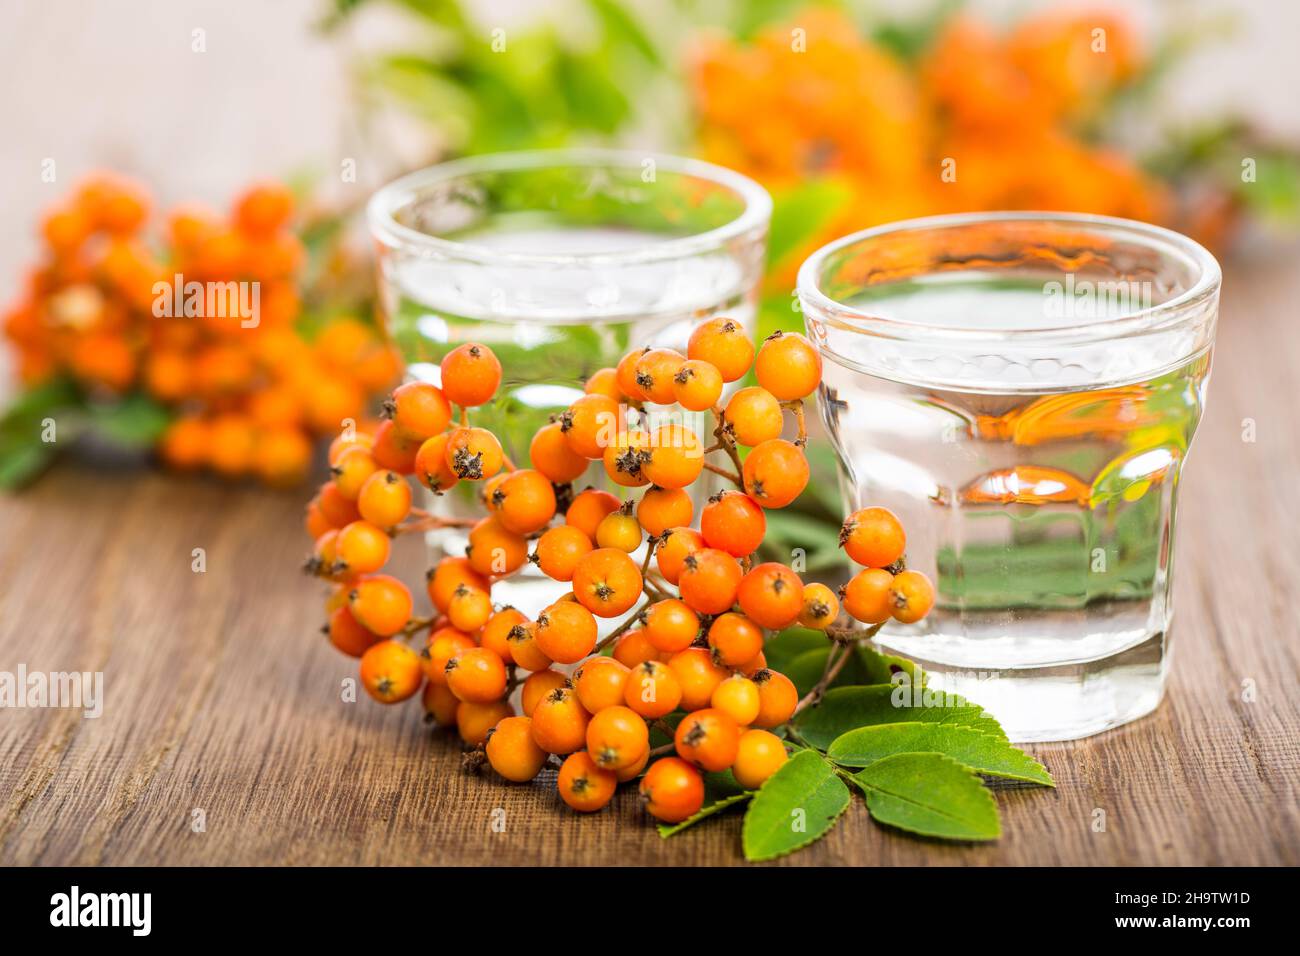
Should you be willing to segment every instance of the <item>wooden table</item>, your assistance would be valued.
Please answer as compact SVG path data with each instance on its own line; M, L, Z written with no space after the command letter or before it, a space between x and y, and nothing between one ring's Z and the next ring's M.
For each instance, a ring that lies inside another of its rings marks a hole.
M739 864L740 816L722 817L665 842L648 824L630 791L594 818L579 818L561 806L552 785L513 786L463 775L458 744L423 725L418 703L396 708L341 700L342 683L356 668L320 638L320 590L296 571L307 545L300 526L301 496L69 462L19 497L0 500L0 671L104 671L106 702L99 720L68 710L0 710L0 864ZM1208 410L1185 481L1178 527L1176 655L1168 698L1154 716L1087 741L1031 748L1057 777L1057 790L1001 788L1005 836L995 845L974 847L908 839L872 824L859 800L827 839L783 862L799 864L1300 864L1300 633L1293 601L1300 601L1300 397L1295 392L1300 361L1300 272L1275 266L1237 269L1228 279ZM412 578L423 559L412 541L398 557ZM207 572L191 571L194 548L206 549ZM1254 420L1257 441L1243 442L1243 419ZM1097 809L1105 810L1105 832L1092 829Z

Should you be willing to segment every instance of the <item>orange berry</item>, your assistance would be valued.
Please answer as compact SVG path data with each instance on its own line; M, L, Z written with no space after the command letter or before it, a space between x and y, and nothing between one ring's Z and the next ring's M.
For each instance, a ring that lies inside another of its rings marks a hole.
M339 650L351 657L361 657L367 649L382 639L359 624L347 606L342 606L332 612L327 629L330 642Z
M630 501L622 509L610 513L603 518L597 527L596 544L602 548L611 548L631 554L641 546L643 538L642 528L637 519L630 514Z
M783 414L778 400L766 389L759 387L747 387L739 390L731 397L724 412L724 420L739 444L752 447L769 440L779 438L783 428Z
M632 764L614 772L618 782L623 783L628 782L641 775L648 763L651 749L647 748L640 758Z
M677 582L681 598L696 611L703 614L722 614L734 605L738 588L743 572L735 559L725 552L715 549L705 548L685 556Z
M486 403L494 396L502 378L502 367L494 353L486 346L475 343L465 343L448 353L441 362L441 386L447 400L461 407L475 407Z
M423 679L419 656L405 644L394 640L383 640L373 645L363 653L360 663L360 677L362 685L371 696L382 703L394 703L409 698L419 690Z
M760 707L760 699L757 685L749 678L741 674L734 674L718 684L710 698L710 707L727 714L740 727L749 726L758 715Z
M742 579L737 592L737 600L742 611L758 625L769 630L779 630L793 625L802 611L804 585L800 578L787 566L776 562L767 562L753 567Z
M649 731L644 719L629 708L617 705L603 709L594 715L588 725L586 735L587 751L598 766L605 770L616 771L636 763L649 747Z
M747 790L757 789L789 759L782 740L768 731L760 729L750 729L741 734L738 742L737 753L732 768L733 775L738 783Z
M891 591L894 578L889 571L879 568L869 568L860 572L842 587L839 594L844 610L856 620L870 624L880 624L890 619L895 608Z
M617 484L626 487L639 487L648 483L642 467L650 440L648 433L640 430L623 432L603 450L603 467L608 477Z
M234 222L241 231L256 236L269 236L285 226L293 213L294 203L292 192L282 184L274 182L253 185L237 199L234 209Z
M562 525L548 529L537 541L533 558L541 571L555 581L570 582L579 560L593 549L593 544L586 534L573 525Z
M359 579L349 593L349 607L359 623L380 636L389 637L402 629L410 618L413 606L412 596L404 583L392 576L375 574Z
M436 629L430 636L427 645L420 651L421 664L425 675L431 683L445 686L447 682L447 663L453 658L477 646L471 636L452 627L448 626Z
M460 700L478 703L487 703L501 698L505 695L507 680L505 664L499 656L486 648L475 647L466 650L451 658L445 666L447 685Z
M699 771L685 761L675 757L666 757L655 762L646 773L639 786L647 811L658 820L667 823L678 823L690 817L702 808L705 797L704 783Z
M455 591L462 585L485 591L491 589L488 578L474 570L467 558L455 557L444 557L428 576L428 594L435 608L442 614L446 614Z
M572 580L574 594L579 604L594 614L606 618L618 616L629 610L642 594L643 584L640 570L626 552L613 548L598 548L579 558Z
M585 746L589 714L580 704L572 687L562 687L556 689L539 701L531 716L534 742L546 752L556 754L569 754Z
M731 611L718 616L710 626L708 633L708 642L717 663L731 667L737 667L754 658L763 648L763 632L755 623L743 615Z
M344 497L335 482L331 481L322 485L317 497L317 504L324 518L335 528L340 528L360 518L360 514L355 503Z
M457 712L461 703L447 687L443 685L426 682L422 695L422 703L426 713L433 717L438 725L448 727L456 725Z
M767 389L781 401L795 401L810 395L821 383L822 365L820 355L812 344L802 334L778 331L767 338L759 349L755 365L755 374L761 386Z
M408 481L395 471L386 470L373 473L363 484L357 499L358 510L362 517L383 528L394 528L409 515L412 505L412 492Z
M765 669L755 673L751 678L758 687L760 699L759 713L753 722L754 726L766 729L778 726L789 720L798 702L798 693L792 681L784 675L771 669Z
M897 517L888 509L880 507L869 507L855 511L845 519L840 532L840 545L853 562L872 568L888 568L902 557L906 544L905 532Z
M486 703L479 703L463 701L458 704L455 717L458 732L463 742L471 746L477 746L486 743L491 730L503 720L514 715L513 709L508 702L502 700Z
M368 449L357 445L346 447L330 470L335 484L340 494L349 500L356 501L364 483L378 468Z
M531 720L526 716L503 717L488 733L486 743L486 755L492 768L504 778L512 782L521 783L534 779L547 761L547 755L533 740L531 730Z
M925 616L933 605L935 597L934 587L927 576L919 572L911 570L903 570L894 577L890 591L890 595L893 606L892 615L896 621L907 624L915 623Z
M707 772L720 772L729 768L735 759L739 740L739 729L735 721L727 714L720 710L706 708L688 714L678 725L674 739L676 750L680 757L695 766Z
M615 370L615 380L621 393L629 399L639 403L648 400L637 381L637 366L642 356L649 351L649 346L627 352L620 360Z
M485 625L492 615L492 606L488 591L462 584L454 592L446 613L452 626L466 633L476 633Z
M550 480L538 471L529 468L513 471L490 492L493 508L502 525L508 530L518 534L527 535L539 530L549 523L556 511L556 497Z
M197 468L206 462L211 443L210 438L210 428L207 422L197 417L184 417L175 419L164 433L160 441L159 450L166 463L174 468L187 469ZM314 509L319 521L326 521L317 503Z
M598 370L589 377L584 386L584 393L589 394L603 394L613 399L617 402L622 400L623 396L618 384L617 371L611 367L606 367Z
M684 408L691 411L704 411L714 407L720 398L724 382L718 369L710 363L695 358L682 363L674 378L674 399Z
M212 467L226 476L234 477L246 474L252 466L256 447L257 437L250 420L241 415L223 414L213 419L211 424L209 458Z
M598 628L591 611L576 602L561 600L547 607L538 615L533 630L533 638L538 649L553 661L563 664L576 663L590 654L596 643Z
M625 688L624 699L627 706L641 716L652 720L662 717L676 709L681 699L681 689L675 675L667 665L657 661L645 661L631 669Z
M702 444L694 431L682 424L669 424L658 428L652 435L649 446L643 455L642 472L650 482L664 488L683 488L695 481L703 470L704 456Z
M526 670L537 672L549 669L553 661L540 650L535 639L536 625L532 622L516 624L507 635L512 659L520 667Z
M466 555L472 568L480 574L496 576L508 574L520 568L528 557L527 540L522 536L506 530L496 516L490 516L479 521L469 533Z
M382 529L366 520L358 520L347 525L338 531L334 545L335 559L331 574L368 574L378 571L387 563L391 549L391 539Z
M674 598L668 598L652 604L642 613L643 628L648 641L661 652L676 653L690 646L700 632L700 622L696 613L682 601Z
M416 456L421 447L420 443L408 439L401 435L392 421L384 421L376 428L370 452L378 466L404 475L413 473L416 469Z
M603 458L604 449L618 440L621 420L619 403L604 394L587 394L576 400L560 417L559 422L569 448L576 454L588 459Z
M510 664L512 657L508 636L511 629L517 624L527 624L527 618L515 608L506 605L501 610L494 612L482 626L478 634L479 644L495 653L504 661Z
M670 584L677 585L686 559L690 555L706 548L703 537L699 532L684 526L670 527L660 535L660 543L656 550L656 561L659 571Z
M649 641L641 629L633 629L621 636L615 643L612 656L617 661L630 668L634 667L646 661L658 660L660 652Z
M395 389L385 404L385 409L400 434L405 438L418 444L445 430L451 422L451 408L441 389L431 383L415 381L406 383Z
M751 554L762 544L766 531L766 519L761 507L747 495L738 491L722 491L710 498L701 513L700 530L708 547L725 551L734 557L745 557Z
M447 451L450 436L449 432L431 436L419 446L413 461L413 472L422 484L437 494L442 494L457 484L459 479L448 460Z
M680 704L683 710L694 711L709 706L714 692L721 682L729 676L728 670L715 662L710 651L706 648L693 646L672 656L668 663L676 678L682 693Z
M693 504L690 494L683 489L667 489L654 486L645 492L636 508L637 519L648 536L657 537L669 528L677 526L689 526L693 516Z
M327 457L328 463L332 467L338 464L343 454L350 449L357 447L370 450L374 440L372 435L364 432L354 430L350 432L341 433L332 440L329 448Z
M586 751L570 754L561 766L557 779L557 786L560 796L567 805L580 812L594 812L601 809L610 802L616 790L617 779L614 773L600 768Z
M445 453L447 465L458 479L473 481L491 477L501 470L504 462L504 454L499 441L491 432L485 429L471 426L459 426L451 431L448 437Z
M834 592L824 584L816 582L804 585L802 606L798 621L802 626L823 631L834 623L839 613L839 601Z
M553 482L559 484L572 481L582 475L589 465L588 459L578 454L569 447L561 422L554 422L543 427L536 432L530 444L529 455L532 465Z
M573 682L580 702L588 712L597 715L608 708L623 704L626 685L631 669L615 658L598 656L584 662L574 673Z
M782 508L794 501L807 485L810 473L808 462L801 449L791 442L779 438L764 442L751 450L743 464L743 478L746 492L765 508Z
M563 673L547 668L532 673L525 680L521 688L521 703L524 714L531 717L538 703L546 696L557 689L569 685L570 681Z
M636 383L645 400L655 404L671 404L675 402L675 377L687 359L675 350L660 348L652 348L642 353L635 365Z
M565 514L565 523L578 529L590 540L594 540L599 523L607 514L620 508L622 504L619 499L609 492L589 488L576 495Z
M688 346L688 357L708 362L716 367L725 382L737 381L746 374L754 360L755 348L747 332L739 322L723 317L717 317L698 326L691 334Z

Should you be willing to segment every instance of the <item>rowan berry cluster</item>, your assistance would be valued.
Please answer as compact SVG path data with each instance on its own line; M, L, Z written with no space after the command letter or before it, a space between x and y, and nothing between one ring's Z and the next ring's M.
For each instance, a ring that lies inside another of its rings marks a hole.
M826 584L804 583L788 565L755 559L765 534L765 511L794 502L809 480L803 401L821 381L820 355L802 335L777 333L756 349L742 326L722 317L697 327L686 352L643 347L590 377L582 397L537 431L530 443L528 468L515 467L492 432L469 424L469 410L491 400L501 380L502 368L487 346L465 343L443 358L440 386L415 381L396 389L386 407L389 418L374 432L338 439L329 453L333 476L308 507L307 526L316 544L308 569L337 583L327 633L337 648L360 659L361 683L373 697L388 704L420 694L431 718L457 730L476 758L510 781L529 781L555 762L560 798L578 811L596 811L609 802L619 784L637 779L648 811L662 822L684 821L704 804L706 772L730 771L742 788L757 788L788 759L779 729L826 688L833 672L802 700L792 680L766 665L765 635L795 625L821 630L843 645L869 632L835 627L841 600ZM844 609L864 622L917 619L927 611L931 593L923 576L899 569L905 539L896 518L884 509L865 509L845 523L845 547L853 559L871 566L844 589ZM468 523L466 555L444 557L426 576L433 617L413 617L413 594L399 579L383 574L392 534L458 523L413 508L407 474L438 495L466 481L478 484L487 515ZM493 603L493 586L529 564L569 590L531 619L514 607ZM646 490L628 499L592 486L574 494L573 485L596 462L614 488ZM682 411L712 414L712 443L706 445ZM721 486L699 509L688 488L702 479ZM758 384L735 389L723 405L724 387L752 372ZM798 428L795 440L782 438L788 411ZM672 742L651 748L655 730ZM418 652L407 641L424 636Z
M277 183L255 184L238 197L227 216L193 204L171 210L162 237L150 234L150 196L135 183L113 174L96 174L47 214L42 226L43 260L31 273L23 296L4 316L4 332L17 351L17 368L24 386L34 386L62 375L99 400L110 402L138 392L173 416L156 449L167 464L181 469L208 468L227 477L255 476L274 484L292 484L307 477L315 435L333 434L345 418L360 418L370 398L391 388L401 372L398 354L372 326L350 318L331 321L309 342L295 326L302 310L298 288L306 258L305 246L291 228L296 204L289 188Z

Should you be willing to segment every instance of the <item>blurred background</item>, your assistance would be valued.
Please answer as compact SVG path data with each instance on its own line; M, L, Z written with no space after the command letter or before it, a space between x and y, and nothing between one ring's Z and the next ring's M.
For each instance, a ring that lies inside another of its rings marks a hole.
M375 187L408 170L454 155L580 143L615 144L701 156L756 176L776 197L762 331L799 322L789 307L794 270L803 257L832 236L908 216L981 208L1045 208L1090 211L1160 222L1194 235L1226 258L1285 256L1292 248L1300 200L1300 112L1293 108L1300 7L1280 0L1099 3L668 0L281 0L267 4L149 0L68 8L32 0L10 0L0 49L12 94L0 106L6 137L0 180L9 227L0 238L0 295L9 343L0 366L12 412L0 422L0 482L15 487L40 473L51 451L30 443L32 415L74 407L90 431L128 445L157 449L171 465L291 485L306 472L311 441L352 410L362 413L401 371L370 326L370 253L356 214ZM271 285L277 329L251 357L137 322L143 284L182 263L212 278L258 277ZM294 199L293 214L247 232L246 225L283 197L248 189L271 178ZM222 461L196 460L199 426L221 426ZM128 210L110 229L88 222L90 205ZM957 183L941 182L940 163L950 155L962 158ZM85 185L100 170L130 178Z

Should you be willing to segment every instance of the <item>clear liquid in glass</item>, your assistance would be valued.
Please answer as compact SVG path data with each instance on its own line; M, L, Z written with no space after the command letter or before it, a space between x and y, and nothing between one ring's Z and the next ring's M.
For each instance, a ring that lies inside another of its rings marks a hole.
M1014 740L1058 740L1085 736L1148 712L1158 705L1167 668L1175 488L1202 410L1210 364L1208 347L1186 355L1187 340L1177 336L1115 339L1096 346L1018 349L1012 338L995 353L898 346L864 334L830 329L821 397L822 414L841 459L845 499L850 506L885 505L899 516L908 532L907 564L930 575L937 588L936 606L925 620L908 628L891 623L876 640L922 664L934 686L966 696L991 710ZM1062 317L1044 308L1043 282L971 278L883 285L847 305L881 317L958 328L1042 329L1062 326Z

